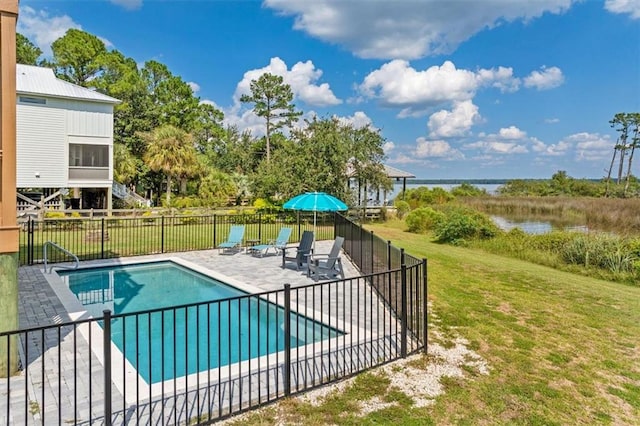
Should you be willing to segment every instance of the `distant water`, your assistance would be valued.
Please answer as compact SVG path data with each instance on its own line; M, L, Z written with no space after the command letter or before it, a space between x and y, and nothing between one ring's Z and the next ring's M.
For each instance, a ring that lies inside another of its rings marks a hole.
M537 220L516 220L510 219L500 216L491 216L491 218L499 228L505 231L509 231L515 228L520 228L524 233L535 235L549 233L555 230L563 230L581 232L588 232L588 229L586 225L576 225L559 227L552 224L551 221Z
M460 186L460 184L413 184L407 183L406 188L407 190L416 188L421 187L427 187L431 189L439 187L447 191L449 191L455 187ZM497 194L497 191L501 184L474 184L473 186L477 187L481 189L485 189L489 194ZM401 193L402 189L402 182L394 183L393 193L387 195L387 199L392 200Z

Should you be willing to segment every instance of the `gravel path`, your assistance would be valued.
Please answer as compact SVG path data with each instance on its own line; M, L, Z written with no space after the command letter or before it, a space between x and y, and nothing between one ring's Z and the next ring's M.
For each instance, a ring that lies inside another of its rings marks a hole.
M468 377L464 369L473 369L476 373L484 375L489 374L490 368L486 361L476 353L468 348L469 342L461 337L457 337L452 340L444 337L440 332L438 327L439 319L431 310L430 322L431 332L427 358L422 354L415 354L371 370L370 374L379 375L389 378L390 383L389 387L404 393L412 399L415 407L424 407L434 403L436 397L444 393L443 378L457 378L464 379ZM353 384L355 377L346 380L319 388L295 397L300 401L316 406L321 405L328 396L338 395ZM360 415L364 415L387 408L396 404L383 401L381 397L377 396L368 400L360 401ZM241 421L248 416L252 415L256 411L228 419L220 424L230 424ZM281 411L278 406L281 403L275 403L276 413ZM284 425L285 421L277 421L277 425ZM436 342L446 342L444 345Z

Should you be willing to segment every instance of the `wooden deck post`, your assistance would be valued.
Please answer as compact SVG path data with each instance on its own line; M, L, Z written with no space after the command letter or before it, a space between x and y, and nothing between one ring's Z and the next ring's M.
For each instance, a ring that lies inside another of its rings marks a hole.
M18 0L0 0L0 117L1 121L0 138L0 292L0 331L14 330L18 328L18 284L17 277L19 230L16 219L17 211L16 180L16 28L18 13ZM17 345L6 338L0 340L0 377L14 373L17 368Z

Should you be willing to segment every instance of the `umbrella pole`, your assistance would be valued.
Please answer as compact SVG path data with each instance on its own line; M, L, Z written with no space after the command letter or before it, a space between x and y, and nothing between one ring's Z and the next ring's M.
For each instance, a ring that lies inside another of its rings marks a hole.
M318 212L314 211L314 231L313 248L313 252L315 252L316 234L317 234L316 223L316 219L317 213Z

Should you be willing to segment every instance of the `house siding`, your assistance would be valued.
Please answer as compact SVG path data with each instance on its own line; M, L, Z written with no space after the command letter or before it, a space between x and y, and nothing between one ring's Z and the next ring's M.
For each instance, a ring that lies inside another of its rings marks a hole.
M67 181L68 148L66 142L66 111L44 105L25 105L18 103L17 108L17 154L17 187L21 188L58 187L66 187ZM40 177L35 177L38 172Z
M74 187L110 187L112 183L113 153L113 105L100 103L46 97L46 105L28 105L17 103L17 186L21 188L32 187L49 187L53 188ZM108 179L86 179L69 180L69 143L80 143L98 145L109 145L109 164ZM35 172L40 174L39 178L35 178Z

